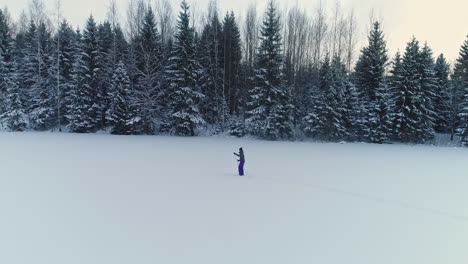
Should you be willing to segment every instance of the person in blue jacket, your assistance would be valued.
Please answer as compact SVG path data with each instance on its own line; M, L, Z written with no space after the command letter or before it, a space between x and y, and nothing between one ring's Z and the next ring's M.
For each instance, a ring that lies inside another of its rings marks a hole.
M239 153L240 154L236 153L233 154L240 158L239 159L238 161L239 163L238 169L240 177L241 176L245 175L244 174L245 157L244 153L242 148L239 149Z

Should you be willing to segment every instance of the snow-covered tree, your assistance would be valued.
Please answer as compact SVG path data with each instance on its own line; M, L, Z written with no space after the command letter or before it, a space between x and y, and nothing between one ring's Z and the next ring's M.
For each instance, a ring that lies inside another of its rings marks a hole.
M13 52L13 42L10 29L5 16L2 10L0 10L0 115L6 111L7 104L6 106L7 91L8 85L7 80L8 76L12 70Z
M419 54L419 44L414 38L407 46L403 58L398 56L395 58L392 73L392 86L394 106L393 113L394 130L396 138L404 142L416 142L416 126L418 114L415 104L415 97L419 87L419 73L417 67L417 58Z
M72 75L75 52L75 33L70 25L64 20L60 25L59 31L55 37L57 42L57 37L59 44L58 57L59 68L58 66L59 73L58 78L60 78L60 88L59 86L61 103L60 107L61 117L66 122L66 117L69 113L68 112L68 107L73 102L67 101L70 97L68 96L72 88Z
M367 141L377 143L382 143L387 141L389 136L390 126L389 120L390 118L389 113L388 90L385 81L385 72L388 61L386 43L384 39L384 35L379 22L375 22L371 31L368 37L368 46L362 49L360 57L356 65L354 79L360 95L361 95L362 111L363 117L361 125L361 131L363 138Z
M26 63L22 73L21 78L25 77L25 84L31 84L23 86L28 90L29 101L28 102L29 117L32 129L41 130L49 129L57 124L56 76L55 59L55 49L51 34L44 22L37 26L31 23L30 29L27 41L27 47L24 59ZM24 73L30 70L33 72Z
M138 92L137 102L139 106L144 127L143 132L149 134L154 134L156 131L155 123L156 119L161 119L162 108L162 102L166 96L162 87L161 79L163 71L163 62L164 48L161 37L156 24L156 18L151 8L148 9L144 18L142 27L136 39L136 70L136 88Z
M104 98L106 97L101 88L105 75L102 68L103 62L103 55L98 31L98 27L92 16L88 18L86 27L82 35L78 33L77 36L76 49L73 68L73 85L71 95L72 104L70 112L68 116L70 131L81 133L89 133L101 128L103 121L102 119L105 108Z
M219 20L218 11L212 1L209 9L208 22L204 27L198 44L197 55L200 59L201 70L199 83L200 83L201 90L205 97L201 108L204 118L207 123L216 125L222 127L225 125L228 113L227 104L227 94L225 90L223 61L223 47L222 36L223 38L222 26Z
M440 133L450 133L452 125L456 118L453 114L452 108L453 110L452 102L451 98L452 98L450 89L451 85L449 78L450 72L450 66L442 53L437 59L434 68L435 73L435 77L437 81L437 85L435 93L434 104L434 110L436 111L435 124L435 130Z
M102 69L102 55L100 43L98 36L98 27L91 15L88 19L85 29L83 32L82 45L82 53L81 60L82 64L78 66L82 72L82 80L83 90L88 98L83 101L84 105L80 106L85 110L83 118L84 118L83 123L84 127L79 130L84 130L84 132L91 132L100 128L101 123L102 113L104 110L102 99L105 95L103 95L100 85Z
M307 134L322 139L332 141L338 141L346 138L346 133L343 121L344 105L341 104L343 96L342 92L345 84L340 73L341 69L340 64L335 61L331 63L328 55L322 64L320 69L318 89L312 100L314 106L311 112L305 117L304 121L305 125L304 129Z
M408 43L403 57L401 62L395 63L392 79L392 87L394 104L393 115L393 123L395 130L396 138L404 142L419 143L423 143L433 138L434 134L432 119L431 104L432 100L428 86L432 81L428 74L429 69L428 66L423 58L427 58L426 51L420 49L419 42L414 38Z
M11 35L11 31L2 10L0 10L0 118L11 131L23 131L26 127L25 115L21 99L17 77L17 71L16 62L14 59L14 43Z
M290 138L293 133L292 118L292 107L290 101L290 92L285 84L283 73L283 56L281 30L280 18L275 2L270 0L261 29L261 40L256 59L256 66L255 87L249 91L249 97L247 117L248 130L255 135L272 139ZM277 120L281 120L284 124L281 125Z
M138 106L135 100L135 91L131 89L130 82L125 65L122 62L117 65L112 78L112 96L113 100L110 107L107 112L107 118L112 128L112 134L129 135L141 133L142 123L141 117L139 115Z
M98 81L97 88L98 86L98 94L97 103L100 107L98 116L97 125L100 128L107 127L106 113L112 102L111 94L112 78L115 70L117 66L114 62L114 33L111 24L107 21L97 26L97 33L96 37L98 41L99 53L99 59L98 64L100 68L96 77Z
M454 84L454 96L456 97L455 101L460 102L459 113L458 133L461 139L462 146L468 146L468 38L463 44L460 50L459 56L456 62L453 76Z
M364 96L371 102L375 101L377 96L377 89L383 85L385 77L385 70L388 62L387 49L383 31L379 22L375 22L372 29L369 34L368 39L368 46L362 49L360 57L356 65L355 72L355 80L357 87L362 95Z
M8 95L6 101L6 112L1 115L1 117L8 128L12 131L23 131L27 128L27 123L25 119L26 115L25 115L20 95L19 91L19 87L18 83L16 79L16 73L12 72L4 81L7 86L7 93Z
M342 113L342 122L344 129L346 132L346 140L351 141L359 139L360 132L360 128L362 123L362 119L361 115L362 109L360 102L359 94L354 84L350 80L346 80L343 92L343 99L341 103L343 112Z
M89 133L93 128L93 124L90 119L88 111L93 104L93 99L86 81L86 74L88 69L83 58L85 56L83 44L83 38L81 33L78 29L76 35L74 57L74 61L72 71L72 85L66 99L69 103L67 113L68 126L70 131L78 133Z
M370 117L367 121L364 121L364 124L367 124L368 130L364 136L372 143L387 143L391 137L391 133L392 121L391 123L390 95L387 84L385 83L378 87L375 94L376 96L375 100L371 105L371 111L367 112L368 116L370 113Z
M223 29L222 40L224 68L224 81L225 93L227 94L229 110L231 114L235 113L239 113L240 103L240 97L243 92L240 90L244 88L240 85L240 71L242 55L241 50L241 38L239 28L237 24L235 16L233 12L226 15L223 21Z
M198 83L198 75L200 67L195 54L195 35L194 30L190 25L189 7L185 0L181 4L181 10L177 25L177 32L173 46L169 64L166 69L166 81L169 85L170 95L170 110L168 118L168 125L170 130L177 135L188 136L194 136L197 126L204 123L204 121L199 111L199 102L203 99L204 95L200 91Z
M433 102L435 101L438 82L434 70L435 64L432 51L430 47L426 43L421 50L419 58L420 84L420 90L418 95L420 100L419 107L421 112L420 125L420 137L424 142L433 139L435 134L434 127L437 113L435 111Z

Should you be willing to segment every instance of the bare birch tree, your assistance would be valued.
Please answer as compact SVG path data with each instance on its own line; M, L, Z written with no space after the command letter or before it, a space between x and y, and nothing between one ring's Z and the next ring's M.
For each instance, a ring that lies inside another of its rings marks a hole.
M324 6L322 0L320 0L319 6L317 8L315 13L315 17L312 28L313 40L313 64L315 67L319 67L323 56L324 43L326 39L328 31L328 25Z
M145 0L129 0L128 4L127 13L127 19L126 23L127 29L127 36L130 41L134 39L141 30L143 23L145 14L147 10L148 6Z
M255 4L251 4L248 8L244 25L244 52L245 56L244 57L248 66L253 67L255 59L256 51L258 44L258 31L259 29L257 13L257 8Z
M305 11L296 6L296 7L291 8L288 12L285 25L285 34L284 41L285 39L284 47L285 51L286 73L288 81L292 84L295 82L296 75L300 68L301 68L307 64L306 58L307 46L307 41L309 33L309 20L307 15Z
M174 15L172 6L169 0L156 0L156 14L158 19L161 37L163 43L166 44L171 40L174 33Z
M351 72L354 61L355 51L357 43L356 32L357 34L357 26L356 19L354 14L354 10L351 10L347 20L348 23L346 35L346 45L345 49L346 55L346 60L345 60L348 72L349 73Z

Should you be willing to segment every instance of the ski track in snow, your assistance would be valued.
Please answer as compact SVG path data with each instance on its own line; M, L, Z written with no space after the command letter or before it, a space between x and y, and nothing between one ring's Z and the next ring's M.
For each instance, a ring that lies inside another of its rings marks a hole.
M331 186L317 185L313 184L295 183L286 182L279 179L271 178L265 178L265 177L261 180L268 182L272 182L276 183L292 185L296 186L316 189L321 191L334 193L340 195L348 196L373 202L385 204L392 206L396 206L412 210L420 211L429 214L444 217L450 218L454 220L468 222L468 217L463 215L459 215L441 210L423 207L417 205L402 201L388 199L360 193L350 191L336 188Z

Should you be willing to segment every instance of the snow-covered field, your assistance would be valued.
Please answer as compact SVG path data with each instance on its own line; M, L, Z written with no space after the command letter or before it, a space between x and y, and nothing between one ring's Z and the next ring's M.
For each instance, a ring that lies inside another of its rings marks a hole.
M462 149L419 146L274 142L222 138L130 137L41 133L0 133L0 263L7 264L212 264L287 264L302 263L337 264L468 264L468 150ZM236 160L233 154L241 146L245 147L247 177L236 177Z

